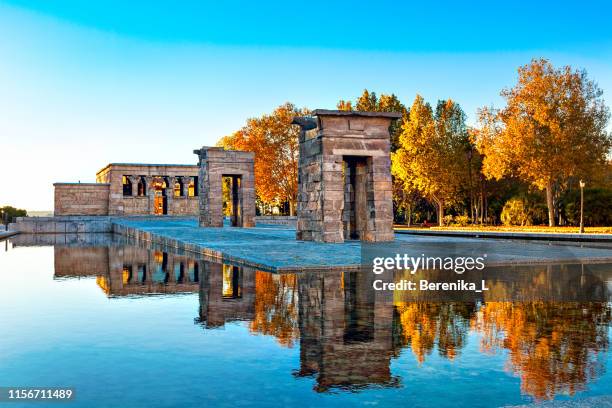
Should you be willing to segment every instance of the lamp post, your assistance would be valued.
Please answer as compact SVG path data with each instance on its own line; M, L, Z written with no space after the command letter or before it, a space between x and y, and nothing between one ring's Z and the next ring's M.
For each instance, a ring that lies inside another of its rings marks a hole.
M580 195L580 226L579 233L584 233L583 211L584 207L584 195L583 191L586 184L582 179L579 182L581 192Z

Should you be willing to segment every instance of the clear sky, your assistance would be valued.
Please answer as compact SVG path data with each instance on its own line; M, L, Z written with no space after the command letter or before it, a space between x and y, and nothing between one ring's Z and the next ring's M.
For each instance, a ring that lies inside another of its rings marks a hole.
M181 2L129 1L6 1L0 0L0 205L8 204L32 210L52 210L53 181L95 181L95 172L110 162L195 163L194 148L215 143L217 139L239 128L247 118L267 112L286 101L310 108L334 108L339 99L354 99L365 87L380 93L394 93L409 105L417 92L434 104L438 99L451 98L461 103L472 123L478 106L504 104L498 92L516 81L516 68L534 57L547 57L555 64L584 68L603 90L607 101L612 101L612 3L605 1L567 2L563 1L463 2L326 2L185 1Z

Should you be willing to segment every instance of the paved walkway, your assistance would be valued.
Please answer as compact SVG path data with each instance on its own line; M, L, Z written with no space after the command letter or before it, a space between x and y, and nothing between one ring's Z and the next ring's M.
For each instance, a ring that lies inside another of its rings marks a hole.
M612 234L597 234L587 233L583 234L562 232L564 233L552 233L531 231L527 232L511 231L483 231L461 230L446 230L398 228L395 233L417 235L442 236L448 236L482 238L516 239L527 240L563 241L578 242L603 242L612 244Z
M486 255L488 265L582 262L612 262L612 245L580 243L486 239L440 236L421 236L397 233L395 242L380 244L364 244L354 241L336 244L296 241L294 228L275 225L259 225L254 228L199 228L194 220L150 219L119 219L114 223L139 231L146 232L152 241L171 245L186 246L186 249L214 255L219 258L276 271L295 271L308 269L345 268L357 268L361 263L362 257L374 256L387 256L394 253L406 253L412 256L424 255L433 257L480 256Z
M4 239L18 234L20 232L12 231L7 231L9 232L2 230L4 231L0 231L0 240L2 240Z

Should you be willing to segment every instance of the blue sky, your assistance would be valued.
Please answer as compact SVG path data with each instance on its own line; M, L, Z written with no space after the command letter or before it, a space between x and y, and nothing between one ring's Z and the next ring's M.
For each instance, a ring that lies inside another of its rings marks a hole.
M267 112L286 101L311 108L333 108L339 98L354 99L364 88L397 95L409 105L417 92L434 104L437 99L453 98L462 105L472 123L477 107L493 104L502 106L499 90L515 83L517 67L536 57L548 57L554 64L586 69L604 91L604 98L612 100L612 32L609 28L612 6L604 2L497 2L444 2L411 4L407 2L264 2L179 2L13 1L0 1L0 183L0 205L10 204L34 210L52 209L52 182L57 181L93 181L97 170L109 162L191 163L196 159L191 151L239 128L247 118Z

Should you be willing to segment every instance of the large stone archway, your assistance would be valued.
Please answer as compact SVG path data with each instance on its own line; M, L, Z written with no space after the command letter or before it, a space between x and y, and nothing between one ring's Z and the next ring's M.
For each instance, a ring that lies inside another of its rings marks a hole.
M389 128L391 121L400 118L402 114L391 112L367 112L324 110L314 110L311 117L296 117L293 123L302 127L299 142L300 150L298 178L298 217L296 238L300 240L327 242L342 242L348 239L375 242L393 240L393 217L392 184L390 170L390 139Z
M203 227L223 227L223 177L231 178L231 192L232 208L231 225L239 227L253 227L255 223L254 161L254 153L249 152L226 150L219 147L204 147L193 152L199 156L199 181L200 185L199 204L199 225Z

